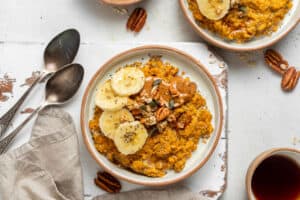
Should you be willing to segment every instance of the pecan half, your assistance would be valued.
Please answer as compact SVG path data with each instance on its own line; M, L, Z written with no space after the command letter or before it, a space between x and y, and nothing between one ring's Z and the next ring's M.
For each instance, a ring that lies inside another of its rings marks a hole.
M282 77L281 86L283 90L288 91L293 90L296 86L298 82L300 74L300 73L296 71L295 67L290 67L283 75Z
M280 74L284 74L284 73L289 67L289 65L287 61L283 59L283 58L279 53L274 50L270 49L268 49L265 53L264 55L265 61L268 65L269 67L275 71Z
M156 111L155 115L157 122L161 121L167 118L170 113L170 110L168 108L162 107L160 108Z
M118 179L117 179L110 174L106 172L98 172L97 174L97 178L94 179L95 184L102 189L107 192L112 193L116 193L120 192L121 188L121 184Z
M139 32L143 27L145 23L147 18L147 14L145 9L141 8L136 8L132 13L129 18L126 25L127 29L128 29L135 32Z

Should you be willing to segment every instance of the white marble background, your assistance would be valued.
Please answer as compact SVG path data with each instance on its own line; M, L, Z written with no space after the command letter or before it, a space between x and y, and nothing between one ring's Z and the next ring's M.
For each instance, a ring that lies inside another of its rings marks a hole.
M24 74L24 78L32 73L25 66L35 65L37 70L42 62L42 51L45 45L52 36L67 28L74 27L80 31L82 38L82 46L76 59L78 63L83 55L91 54L92 59L95 59L95 52L84 52L90 46L103 43L142 42L197 42L201 41L185 20L179 7L177 0L146 0L139 5L145 7L148 12L148 21L141 33L135 35L126 31L125 26L127 17L114 13L111 7L100 4L95 0L1 0L0 5L0 73L4 73L9 69L10 74ZM300 148L300 86L291 93L283 93L280 88L280 78L265 66L261 52L239 54L217 49L218 53L223 56L229 66L229 169L227 190L221 199L228 200L241 200L246 198L244 182L247 168L252 159L261 152L272 147L287 147ZM300 28L299 26L273 48L281 52L290 63L300 69L300 40ZM134 7L128 7L130 12ZM2 103L2 108L8 105Z

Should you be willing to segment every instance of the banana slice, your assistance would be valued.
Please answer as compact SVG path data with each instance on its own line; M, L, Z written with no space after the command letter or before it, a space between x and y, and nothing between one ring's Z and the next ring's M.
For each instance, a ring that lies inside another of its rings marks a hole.
M218 20L224 17L228 12L230 8L230 0L197 0L197 2L200 12L206 17L211 20Z
M123 97L119 96L112 90L111 85L111 80L109 80L105 82L105 83L98 86L98 89L97 93L95 97L95 104L99 107L104 110L110 111L114 111L119 110L124 107L127 103L128 99L128 97Z
M145 78L144 74L141 70L136 67L124 67L126 68L122 68L114 74L113 73L112 80L112 87L113 89L118 95L123 96L129 96L137 93L143 88L145 80Z
M114 138L114 142L118 150L123 154L127 155L136 153L136 152L142 148L145 143L148 136L148 134L146 128L138 121L135 121L131 122L126 122L120 125L116 131L115 134Z
M126 109L120 109L122 110L114 111L115 112L109 111L104 111L101 115L99 120L99 124L100 128L104 135L112 139L114 139L114 136L115 132L121 123L134 121L134 118L130 112Z

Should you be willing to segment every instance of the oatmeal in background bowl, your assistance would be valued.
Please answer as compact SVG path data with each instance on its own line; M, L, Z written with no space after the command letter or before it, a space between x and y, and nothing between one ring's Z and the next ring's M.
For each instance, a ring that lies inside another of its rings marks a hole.
M273 0L269 1L259 0L220 0L179 0L184 15L193 28L202 38L216 46L234 51L251 51L265 48L274 44L284 37L300 22L300 0Z

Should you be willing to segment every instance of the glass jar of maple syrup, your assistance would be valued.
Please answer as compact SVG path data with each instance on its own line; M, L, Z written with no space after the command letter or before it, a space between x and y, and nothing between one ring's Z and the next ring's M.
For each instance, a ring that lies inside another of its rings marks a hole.
M248 170L246 180L246 186L249 200L300 200L300 150L295 149L281 148L272 149L261 154L252 162Z

